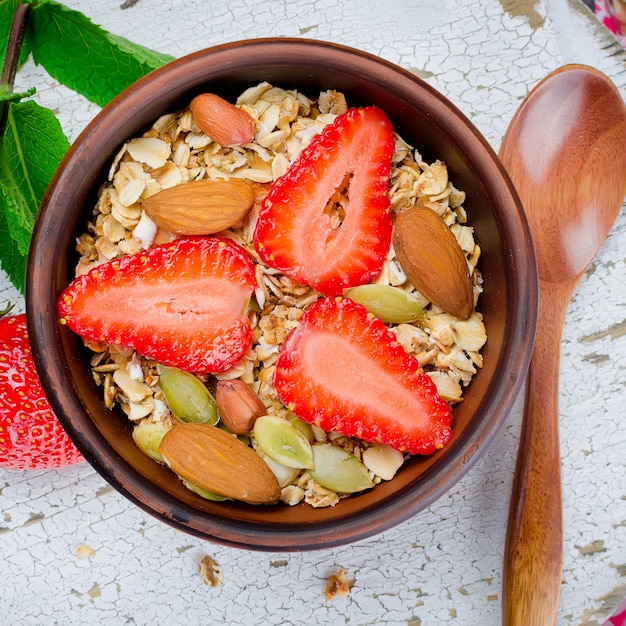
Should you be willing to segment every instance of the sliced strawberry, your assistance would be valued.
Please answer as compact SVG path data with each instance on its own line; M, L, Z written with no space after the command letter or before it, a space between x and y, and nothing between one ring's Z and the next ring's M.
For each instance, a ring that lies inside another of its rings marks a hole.
M199 373L224 371L241 359L251 344L251 329L247 315L248 301L256 284L254 269L245 250L229 239L196 237L187 237L100 265L84 275L77 277L62 293L58 303L58 311L61 321L82 337L111 344L121 344L164 364Z
M42 388L33 360L27 330L25 314L1 318L0 323L0 466L8 469L21 470L58 468L80 462L83 458L65 432L55 416Z
M254 241L257 252L265 263L314 288L326 295L339 295L344 288L368 282L379 274L391 243L392 223L388 190L394 142L392 125L386 115L375 107L348 110L317 134L301 152L285 174L274 183L264 201L255 228ZM337 195L347 196L347 203L337 206Z
M368 313L365 308L349 299L324 298L319 300L304 313L298 326L288 335L277 360L274 376L274 384L282 401L303 420L317 425L326 431L333 431L372 442L386 443L399 450L415 454L429 454L443 447L451 438L452 413L448 404L439 396L432 380L420 371L418 361L406 352L380 320Z

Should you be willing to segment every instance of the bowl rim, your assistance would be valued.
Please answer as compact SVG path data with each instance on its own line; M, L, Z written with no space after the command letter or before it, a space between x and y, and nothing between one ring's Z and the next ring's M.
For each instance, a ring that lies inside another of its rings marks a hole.
M521 389L530 360L536 327L538 288L536 261L529 226L515 188L493 149L469 119L440 93L408 70L367 52L332 42L300 38L269 38L236 41L205 48L175 60L152 72L121 93L98 113L67 151L45 194L35 224L29 253L25 294L27 319L34 358L44 389L59 420L79 450L96 471L119 492L146 512L166 523L188 533L224 545L262 551L300 551L333 547L365 539L404 522L434 502L467 473L500 431ZM46 234L53 229L49 208L67 199L62 187L72 181L72 167L89 158L93 145L91 137L106 126L108 118L123 116L142 104L155 88L161 89L173 79L185 75L189 86L178 89L189 91L198 84L189 78L189 68L198 67L208 60L216 66L230 68L234 59L242 50L254 55L255 62L291 65L310 56L312 51L340 53L345 67L352 65L357 71L377 76L384 70L408 89L418 87L426 99L443 104L457 127L471 130L463 134L462 150L477 150L485 159L480 165L497 183L494 194L517 209L498 216L502 228L524 234L529 245L525 248L507 240L510 270L524 278L509 285L508 302L517 302L516 308L510 308L506 324L520 329L516 334L507 333L508 354L498 375L505 383L492 390L489 408L474 430L452 455L443 471L426 473L421 486L419 505L413 502L414 494L402 493L363 513L343 519L320 534L320 525L313 522L306 528L285 529L271 525L250 527L246 522L213 518L188 506L150 482L111 450L95 446L91 438L100 434L92 420L78 428L71 413L86 408L75 388L62 390L59 379L68 372L67 365L51 356L63 351L55 307L60 290L51 276ZM61 398L63 392L72 392L70 408Z

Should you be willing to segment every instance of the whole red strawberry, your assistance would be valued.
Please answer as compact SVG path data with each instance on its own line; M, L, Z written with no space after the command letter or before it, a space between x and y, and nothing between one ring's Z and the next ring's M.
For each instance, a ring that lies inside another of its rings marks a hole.
M52 411L37 375L29 344L25 314L0 318L0 466L13 470L58 468L81 461L82 457L65 432Z

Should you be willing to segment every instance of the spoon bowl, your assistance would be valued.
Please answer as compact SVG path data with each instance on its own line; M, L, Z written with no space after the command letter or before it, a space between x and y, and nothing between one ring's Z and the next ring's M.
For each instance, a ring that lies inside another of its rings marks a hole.
M509 515L504 563L503 598L503 623L507 626L545 626L556 623L560 591L562 560L562 515L558 421L558 388L561 333L568 305L577 283L607 236L620 210L626 194L626 108L618 91L609 78L597 70L586 66L571 64L560 68L543 79L529 94L513 117L501 146L500 157L516 188L526 212L535 246L539 279L539 303L537 332L527 383L524 416Z
M503 141L500 156L521 197L533 235L537 259L539 278L551 282L567 281L582 274L607 236L623 202L626 185L624 166L626 151L624 144L625 109L620 94L608 78L592 68L570 64L554 72L538 84L515 114Z

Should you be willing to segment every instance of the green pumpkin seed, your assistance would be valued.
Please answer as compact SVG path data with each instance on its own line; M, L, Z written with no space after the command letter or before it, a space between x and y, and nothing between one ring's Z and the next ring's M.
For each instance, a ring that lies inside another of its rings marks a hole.
M287 420L276 416L267 415L257 418L254 425L253 432L258 445L263 452L279 463L288 467L309 469L313 467L313 457L310 443L298 428Z
M368 284L350 288L344 292L344 296L362 305L371 313L386 323L409 323L421 319L424 313L423 308L418 299L413 295L397 287L379 284Z
M208 500L220 502L230 499L220 495L209 491L191 483L188 481L183 480L184 485L190 490L200 496Z
M185 422L205 423L211 425L216 425L219 420L219 415L214 397L203 383L197 377L190 373L174 367L158 365L159 383L169 407L173 414Z
M309 471L310 475L321 485L338 493L354 493L372 488L374 484L369 475L366 467L353 455L342 449L330 444L316 444L312 446L315 468Z
M299 468L288 467L276 461L260 449L256 451L269 467L276 477L281 488L292 483L301 471Z
M292 425L301 432L310 443L314 443L314 433L311 425L299 418L293 413L289 413L287 418Z
M158 423L153 423L145 419L137 423L132 432L132 437L136 444L142 451L145 454L154 460L162 464L166 464L159 450L160 442L171 427Z

